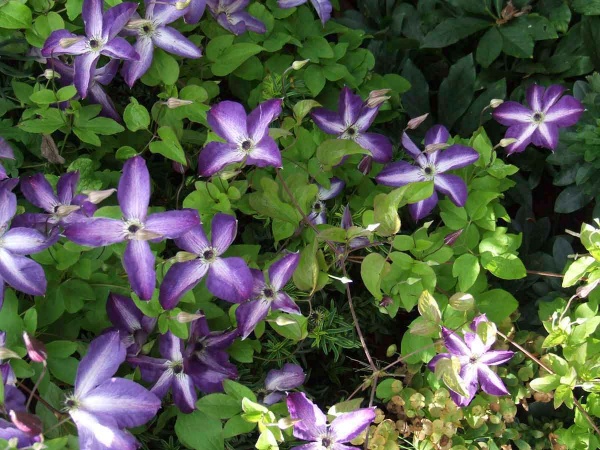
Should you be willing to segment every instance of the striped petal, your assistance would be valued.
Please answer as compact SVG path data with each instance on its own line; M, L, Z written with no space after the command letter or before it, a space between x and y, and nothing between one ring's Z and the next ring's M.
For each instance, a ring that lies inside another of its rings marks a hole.
M544 120L545 123L551 123L559 127L568 127L576 124L585 110L583 104L572 96L565 95L552 106L545 115Z
M376 177L376 182L387 186L398 187L414 182L424 181L420 168L412 165L405 161L399 161L386 165L384 168Z
M529 124L532 120L533 112L519 103L513 101L509 101L503 103L493 110L492 114L494 119L501 124L507 126L511 126L519 124Z
M464 206L467 199L467 187L464 181L459 176L453 175L444 174L440 175L436 175L434 179L435 188L439 191L448 196L453 203L457 206Z

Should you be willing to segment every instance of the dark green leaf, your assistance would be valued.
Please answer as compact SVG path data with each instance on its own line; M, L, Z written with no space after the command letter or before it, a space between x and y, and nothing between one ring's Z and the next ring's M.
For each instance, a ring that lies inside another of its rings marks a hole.
M472 53L458 60L450 69L448 77L441 83L438 96L439 122L450 128L467 109L470 105L473 94L475 79L475 68Z
M449 18L442 22L435 28L425 36L422 47L427 48L443 48L455 43L491 25L490 21L470 17Z

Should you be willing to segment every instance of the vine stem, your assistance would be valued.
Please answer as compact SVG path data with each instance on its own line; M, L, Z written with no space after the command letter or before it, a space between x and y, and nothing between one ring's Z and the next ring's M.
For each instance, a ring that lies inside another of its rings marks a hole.
M545 370L552 375L556 373L530 352L514 341L506 335L498 330L496 330L497 334L504 338L508 342L519 350ZM595 423L593 419L577 399L573 398L574 403L577 408L587 421L594 430L597 435L600 436L600 430Z
M26 403L25 408L28 411L29 407L34 395L40 384L45 375L47 368L46 362L44 361L43 363L41 372L39 377L32 389L29 397Z
M43 404L47 409L51 411L56 418L59 419L66 417L71 417L65 414L58 410L41 397L34 392L26 386L24 384L20 384L18 388L22 389L29 394L36 398L36 400Z

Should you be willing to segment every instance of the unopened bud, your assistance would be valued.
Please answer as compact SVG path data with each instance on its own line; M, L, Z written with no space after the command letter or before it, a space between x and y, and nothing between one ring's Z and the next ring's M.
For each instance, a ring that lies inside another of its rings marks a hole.
M242 171L238 170L230 170L228 171L222 171L219 176L221 179L226 181L227 180L235 177Z
M45 346L42 342L35 338L30 336L27 332L23 332L23 337L26 347L28 355L32 361L39 363L45 362L47 358L47 352Z
M47 79L48 80L56 79L60 79L61 77L61 75L57 72L51 69L46 69L43 74L43 77Z
M370 173L372 167L372 163L373 159L371 156L367 155L362 158L362 159L359 163L357 169L364 175L366 175Z
M163 237L163 235L146 229L140 229L135 233L136 239L145 241L157 239Z
M444 241L445 245L452 246L456 241L462 234L464 230L465 229L460 229L445 236Z
M179 99L171 97L165 103L169 109L174 109L183 106L193 104L193 100L189 100Z
M454 309L458 311L469 311L474 308L475 302L474 298L471 294L459 292L451 296L449 300L449 305Z
M43 427L41 419L34 415L26 412L10 410L9 415L12 422L16 428L32 437L40 435L43 431Z
M286 418L283 418L278 420L277 425L280 429L286 429L291 428L295 424L301 421L301 419L293 419L290 417Z
M380 308L381 307L385 307L389 306L393 303L393 299L392 298L388 296L384 296L379 303Z
M177 314L176 319L179 323L188 323L200 318L204 317L204 315L203 314L195 313L189 313L182 311Z
M397 352L397 345L395 344L393 344L389 346L386 351L386 357L390 358L391 357Z
M429 114L430 113L427 113L420 116L413 118L409 121L407 125L407 129L409 129L413 130L419 127L427 118Z
M366 104L367 107L372 108L376 107L380 105L392 97L385 95L391 91L390 89L381 89L379 90L371 91L367 99Z
M13 351L5 347L0 347L0 360L9 359L21 359L19 355Z
M198 255L189 252L183 251L179 251L175 256L175 261L178 262L185 262L194 260L198 258Z
M285 326L290 325L298 323L297 322L291 319L284 316L279 316L275 319L275 323L280 326Z
M426 146L424 151L425 153L430 154L443 149L447 148L451 144L445 143L438 143L434 144L431 144Z
M502 139L501 139L498 145L501 147L506 147L518 141L514 138L504 138Z
M492 99L490 102L489 106L494 109L501 105L503 102L504 104L504 100L500 99Z
M81 207L77 205L61 205L55 210L55 215L59 217L65 217L74 212L80 209Z
M175 6L176 10L182 10L186 8L190 5L191 1L192 0L187 0L183 1L179 1L175 3Z
M79 37L67 38L63 38L59 40L59 46L63 48L67 48L81 41L84 37Z
M376 224L371 224L366 227L366 231L371 232L375 231L380 225L380 223L374 223Z
M173 161L172 164L172 169L177 173L181 174L181 175L185 174L186 170L187 170L188 166L175 161Z
M295 61L293 62L291 67L292 67L293 70L299 70L304 67L304 66L310 62L310 59L305 59L307 60Z
M111 189L95 191L83 191L84 194L87 195L87 199L90 203L97 204L107 198L117 190L113 188Z
M146 19L134 19L129 21L128 21L126 25L125 26L126 29L133 30L137 30L141 29L146 26L151 26L153 22Z
M597 287L600 282L600 279L599 279L578 288L577 289L577 296L581 298L585 298Z

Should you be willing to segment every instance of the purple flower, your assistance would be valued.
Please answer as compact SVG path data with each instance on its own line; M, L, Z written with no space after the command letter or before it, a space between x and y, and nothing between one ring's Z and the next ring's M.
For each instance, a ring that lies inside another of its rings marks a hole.
M350 205L346 205L342 215L341 226L344 230L348 230L354 227L352 216L349 206ZM354 249L360 247L364 247L370 243L369 238L365 236L356 236L349 240L348 245L349 249Z
M0 439L8 441L12 439L16 439L18 449L25 449L30 448L36 443L41 441L39 434L34 436L19 429L14 424L3 419L0 419ZM15 412L11 410L12 414Z
M160 399L139 384L125 378L113 378L120 365L125 361L126 351L120 340L119 333L115 331L100 336L92 341L87 354L80 362L76 376L74 393L66 399L65 405L78 430L80 448L98 450L133 450L139 448L139 442L124 429L143 425L154 417L161 405Z
M584 111L584 107L580 101L569 95L563 95L565 89L558 85L552 85L547 88L537 85L532 85L527 89L526 97L529 108L513 101L503 102L493 112L494 119L503 125L508 126L505 138L517 140L506 147L508 154L522 152L531 143L539 147L555 150L558 144L559 128L569 127L576 124Z
M323 186L319 185L318 186L317 200L313 203L310 213L307 218L315 225L325 224L327 220L327 209L325 204L325 200L329 200L339 195L343 190L345 186L345 182L342 180L335 177L330 180L330 188L328 189Z
M139 308L135 304L131 298L116 294L110 293L106 306L107 314L114 327L120 334L128 355L137 355L146 342L149 335L156 325L157 319L145 316Z
M14 194L4 189L0 189L0 309L3 303L4 295L4 284L6 283L18 291L31 295L44 295L47 283L43 269L38 263L24 256L30 254L37 253L52 245L53 241L36 230L20 227L8 229L9 223L16 211L16 198Z
M438 361L443 358L458 357L461 364L461 369L459 374L463 381L469 396L465 397L451 390L451 397L458 406L467 406L474 397L480 384L483 391L491 395L507 395L508 391L499 376L491 370L489 366L503 364L512 358L514 352L501 350L490 350L494 340L484 343L480 337L474 332L468 332L464 334L464 340L460 339L452 330L442 327L442 334L445 345L449 352L436 355L429 363L428 367L433 371ZM488 321L484 314L475 319L471 325L471 329L475 332L477 324L482 321Z
M310 0L313 6L316 10L318 15L321 20L323 25L330 19L332 11L332 5L330 0ZM298 6L303 4L307 2L307 0L278 0L278 6L281 8L286 9Z
M189 5L185 12L184 19L186 23L190 24L194 24L198 22L204 13L206 6L207 0L189 0Z
M0 158L9 159L14 159L14 154L12 149L8 143L6 142L4 138L0 137ZM0 180L4 180L8 178L8 176L2 164L0 164Z
M435 189L432 196L414 204L409 205L409 211L414 220L419 220L429 214L438 202L437 191L447 195L456 206L464 206L467 199L467 187L464 181L457 175L444 174L448 171L464 167L473 163L478 160L479 154L472 148L457 144L452 145L444 150L440 150L450 137L446 128L441 125L437 125L428 130L425 137L426 152L421 152L405 132L402 137L402 145L419 165L415 166L405 161L400 161L386 165L376 178L377 183L389 186L398 187L414 182L434 180Z
M186 9L177 9L176 4L177 0L166 0L158 2L153 0L146 0L145 19L140 19L137 13L124 30L135 33L137 40L134 49L140 56L139 60L130 60L125 62L122 71L125 80L130 87L150 68L153 58L153 52L155 46L173 54L188 58L198 58L202 56L200 49L175 29L167 25L177 20L186 13Z
M250 0L206 0L206 5L213 16L221 26L237 36L247 31L251 31L262 34L266 32L266 28L263 23L244 10L250 2Z
M65 29L53 31L46 41L42 51L43 57L54 57L65 54L76 55L74 63L74 84L81 97L85 99L97 63L101 55L116 59L132 60L139 59L138 55L130 44L123 38L116 36L127 23L137 8L137 3L125 2L112 7L103 13L103 0L83 0L82 15L85 27L86 36L78 36Z
M219 103L212 107L207 116L208 123L216 134L227 141L225 142L211 142L207 144L199 155L198 164L198 171L201 176L210 176L218 172L228 165L242 162L248 165L281 167L282 163L279 149L274 139L269 136L269 124L278 117L282 109L282 99L272 99L262 103L248 115L240 103L225 101Z
M298 387L303 384L306 376L301 367L295 364L286 363L281 370L270 370L265 380L265 388L269 393L263 400L263 404L268 406L277 403L285 397L285 392Z
M121 122L121 117L116 111L114 103L101 86L107 86L115 77L119 66L119 60L111 59L107 64L100 68L95 67L93 75L90 78L88 90L88 98L90 103L94 104L98 104L102 106L101 115L111 118L117 122ZM58 80L60 85L65 86L73 84L74 80L75 71L74 67L66 64L57 58L53 58L47 63L51 68L61 76Z
M251 300L240 305L235 312L239 330L243 340L254 330L258 323L266 318L271 309L278 310L293 314L300 314L300 310L291 298L282 289L292 276L297 267L300 260L300 253L290 253L277 261L270 266L268 270L268 281L265 281L265 276L260 270L252 269L252 275L254 279L253 290L251 294Z
M195 227L175 241L179 247L190 254L183 257L189 260L175 263L168 271L161 285L159 300L164 309L171 309L175 307L184 293L193 288L207 275L206 285L209 291L218 298L231 302L238 303L248 299L252 291L253 280L251 272L243 258L236 257L222 258L221 256L234 241L237 231L237 221L235 217L220 213L214 216L211 226L212 232L211 241L209 241L201 224Z
M6 361L0 358L0 373L4 387L4 400L3 405L5 411L13 410L18 412L22 411L26 411L25 405L26 399L24 395L16 386L17 380L14 372L9 362ZM6 342L6 334L4 331L0 331L0 349L6 352L5 346Z
M183 355L183 342L169 331L159 337L159 349L162 359L143 356L128 358L128 362L140 368L143 380L155 383L150 391L162 399L171 389L174 402L183 413L190 413L194 410L197 399L197 395L187 359Z
M147 215L151 188L150 177L144 158L136 156L125 162L117 193L120 206L124 216L123 220L104 218L92 218L65 225L65 236L77 244L96 247L127 241L127 245L123 257L123 263L133 290L140 298L146 300L151 298L155 287L155 258L150 248L149 240L155 242L165 239L173 239L181 236L200 222L197 212L190 209L158 213Z
M292 419L298 420L293 429L293 435L297 438L312 443L291 448L299 450L320 450L324 449L335 450L358 450L357 447L344 445L361 434L375 418L374 408L365 408L338 415L328 426L325 414L301 392L296 392L288 395L287 400L287 406Z
M328 134L337 135L338 139L348 139L353 140L363 148L369 151L376 162L384 163L390 161L392 157L392 145L388 138L380 134L366 132L373 122L379 110L381 104L371 107L358 95L354 95L348 87L344 87L340 94L338 108L338 112L331 111L324 108L317 108L311 114L314 121L321 130Z
M206 393L223 392L223 380L228 379L235 379L238 375L237 368L229 360L229 355L226 350L239 335L237 330L226 332L227 331L211 332L205 317L200 317L191 323L189 339L185 349L184 356L187 361L188 372L194 381L196 387Z

